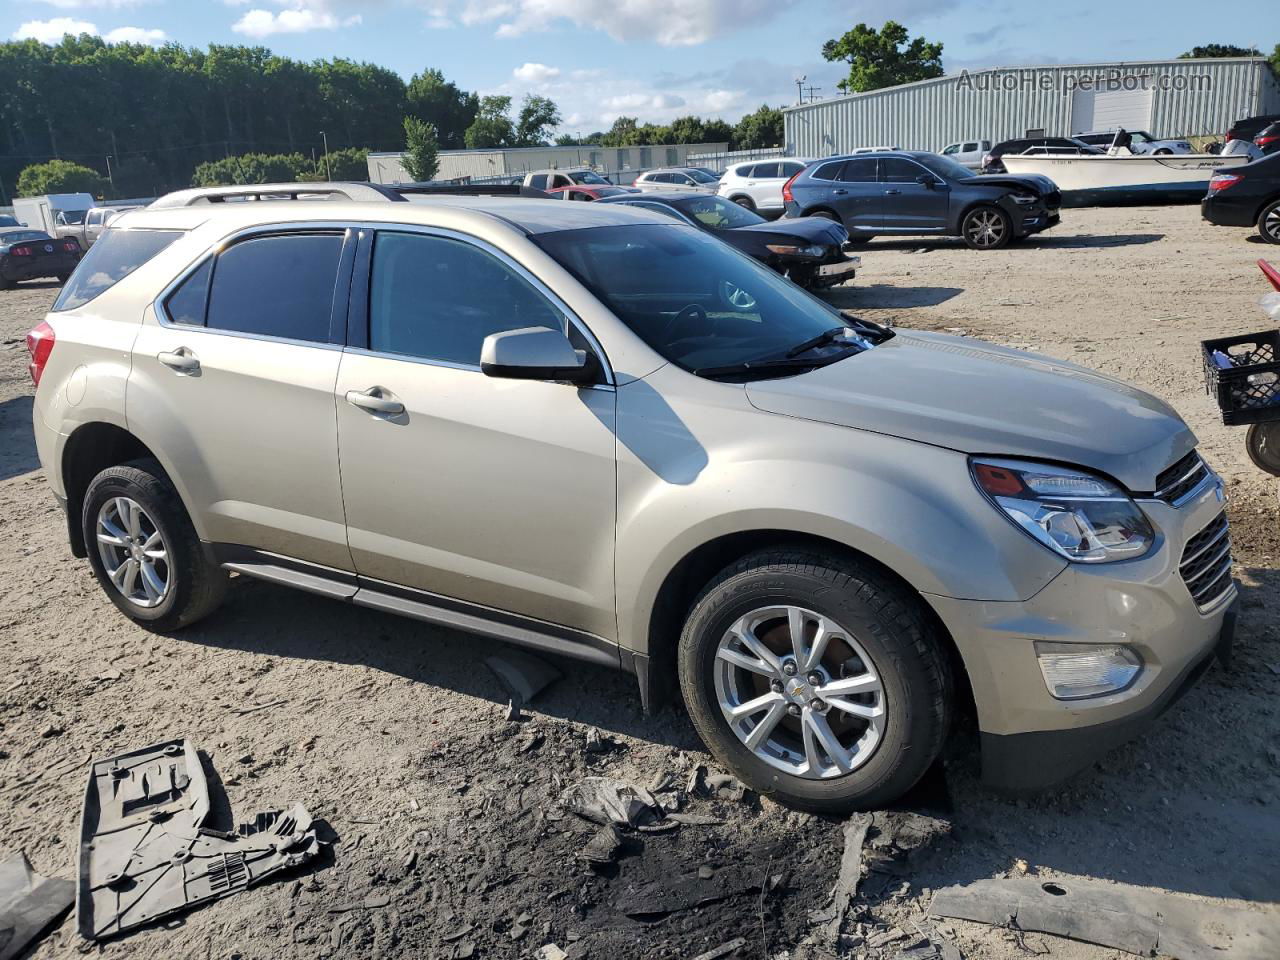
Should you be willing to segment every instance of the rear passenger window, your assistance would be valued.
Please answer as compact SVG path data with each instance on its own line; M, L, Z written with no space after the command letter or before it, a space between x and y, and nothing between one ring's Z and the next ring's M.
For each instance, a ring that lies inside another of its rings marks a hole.
M52 307L53 312L75 309L94 299L154 257L182 235L182 231L162 230L136 230L120 229L106 232L86 253Z
M775 178L779 177L779 164L775 163L762 163L755 167L754 177L762 179L767 178Z
M533 175L529 178L529 186L538 189L546 189L548 179L547 175L541 174Z
M204 326L208 295L209 281L212 271L213 259L209 258L183 281L164 303L170 322L189 325Z
M330 341L330 318L343 240L341 233L272 235L250 239L231 246L218 256L213 272L207 314L208 328L312 342Z
M483 340L490 334L528 327L546 327L565 331L567 322L560 310L516 271L495 256L467 242L436 236L379 232L375 243L370 286L370 347L373 351L424 359L478 366Z
M875 182L877 178L877 160L871 156L866 158L854 158L847 161L839 177L841 182Z

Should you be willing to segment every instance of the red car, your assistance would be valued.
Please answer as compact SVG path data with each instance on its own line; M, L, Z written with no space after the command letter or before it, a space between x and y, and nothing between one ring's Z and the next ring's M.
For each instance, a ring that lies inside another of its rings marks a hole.
M594 201L605 197L642 192L635 188L606 185L582 184L549 189L547 193L554 198L578 201Z

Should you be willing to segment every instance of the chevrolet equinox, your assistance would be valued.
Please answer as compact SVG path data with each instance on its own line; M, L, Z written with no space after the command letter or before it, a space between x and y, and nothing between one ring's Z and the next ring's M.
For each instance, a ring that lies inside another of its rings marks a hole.
M975 712L986 777L1004 788L1036 788L1069 774L1149 722L1230 646L1236 601L1222 487L1183 421L1160 400L1109 377L1055 360L955 337L890 329L848 318L709 234L641 209L524 199L450 199L406 203L260 202L137 211L93 246L29 341L39 459L67 515L70 543L123 614L151 630L171 632L213 612L232 572L632 672L648 709L678 688L706 747L753 788L803 808L834 810L883 805L910 788L935 760L956 714Z

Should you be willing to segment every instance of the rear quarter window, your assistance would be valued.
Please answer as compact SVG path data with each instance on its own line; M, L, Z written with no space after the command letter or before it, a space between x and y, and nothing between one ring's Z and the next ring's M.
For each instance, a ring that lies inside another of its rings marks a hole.
M105 232L85 255L60 293L52 308L56 312L75 309L93 300L160 253L182 235L184 231L170 230L137 230L118 229Z

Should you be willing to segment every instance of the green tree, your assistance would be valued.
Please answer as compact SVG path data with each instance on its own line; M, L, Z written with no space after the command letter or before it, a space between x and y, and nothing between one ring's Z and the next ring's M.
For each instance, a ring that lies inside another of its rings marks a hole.
M734 135L734 128L724 120L718 118L704 122L702 142L709 143L726 142L732 146Z
M194 187L207 187L225 185L247 185L268 183L293 182L303 179L314 180L317 175L315 165L307 158L300 154L270 155L251 153L204 162L197 166L191 181Z
M1280 43L1277 43L1268 61L1277 78L1280 78Z
M705 142L705 125L702 120L695 116L691 115L675 119L670 126L672 138L672 142L677 144Z
M108 184L107 180L94 169L60 159L55 159L44 163L34 164L23 169L17 179L17 195L27 197L55 193L88 193L102 197Z
M412 78L407 86L406 99L408 113L435 126L442 149L459 149L465 145L465 131L475 121L479 107L478 94L461 91L454 83L446 81L439 69L427 69Z
M466 131L464 139L466 147L473 149L480 149L511 146L515 144L516 137L514 128L509 115L512 100L511 96L492 95L481 98L478 107L476 118Z
M402 160L406 171L413 180L419 182L433 180L438 172L439 164L438 154L439 150L437 133L434 125L412 116L406 116L403 122L407 149Z
M367 157L370 151L366 148L349 147L330 152L328 159L329 163L329 176L335 181L348 181L367 182L369 178ZM322 172L324 163L323 156L317 161L317 173Z
M843 61L850 65L849 75L836 85L846 93L863 92L942 76L942 43L931 43L920 37L909 39L907 28L894 21L887 21L879 31L861 22L838 39L828 40L822 47L822 54L827 61Z
M782 146L785 137L783 115L780 109L762 105L758 110L741 118L734 130L733 144L735 149L753 149Z
M635 117L618 116L615 120L609 131L605 132L601 141L603 146L618 147L633 145L638 143L637 122Z
M1215 44L1194 47L1189 51L1179 55L1179 59L1223 58L1240 57L1259 57L1263 55L1256 47L1244 47L1228 44Z
M536 146L545 145L550 131L561 123L561 115L557 106L551 99L543 96L529 94L524 97L515 125L515 143L519 146Z

